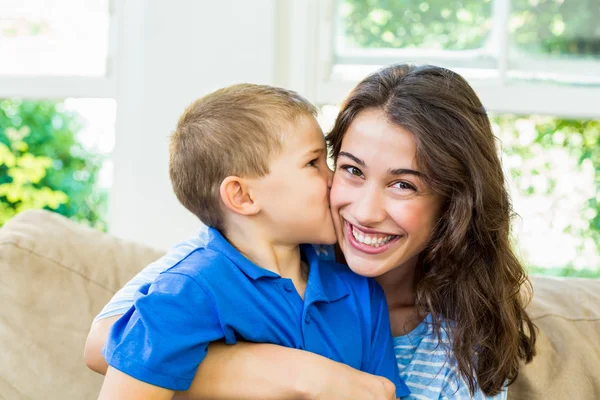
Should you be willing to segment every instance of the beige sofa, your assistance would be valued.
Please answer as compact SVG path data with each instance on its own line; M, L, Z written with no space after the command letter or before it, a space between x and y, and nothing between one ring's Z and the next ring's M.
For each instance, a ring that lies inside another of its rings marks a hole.
M44 211L28 211L17 216L0 229L0 399L12 400L29 399L96 399L102 378L88 370L83 363L83 347L92 319L118 288L148 263L162 255L161 251L123 240L84 227L55 214ZM540 329L538 355L532 363L524 367L517 382L509 388L509 399L600 399L600 280L556 279L533 277L535 296L529 310Z

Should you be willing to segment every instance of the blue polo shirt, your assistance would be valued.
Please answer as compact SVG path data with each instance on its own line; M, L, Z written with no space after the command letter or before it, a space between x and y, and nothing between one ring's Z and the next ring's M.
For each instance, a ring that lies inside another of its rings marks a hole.
M198 365L205 357L208 343L221 340L228 344L234 344L239 340L263 343L271 343L313 352L363 371L388 378L396 385L397 397L407 396L410 392L399 376L390 329L388 311L383 291L374 280L356 275L343 265L320 259L310 245L301 245L302 259L310 266L304 300L300 297L291 280L256 265L242 255L216 230L209 229L209 241L204 248L195 248L172 266L161 273L153 283L142 286L136 294L133 305L113 326L103 353L109 365L139 380L158 386L179 391L188 389L195 375Z

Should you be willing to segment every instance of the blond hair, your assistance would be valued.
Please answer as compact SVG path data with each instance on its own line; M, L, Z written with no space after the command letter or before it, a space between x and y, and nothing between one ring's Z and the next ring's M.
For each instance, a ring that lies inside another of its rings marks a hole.
M292 123L302 116L316 117L317 110L312 104L295 92L281 88L266 85L246 84L236 84L213 92L193 102L180 117L176 129L170 138L170 157L169 170L173 189L179 201L206 225L223 230L223 211L221 207L220 185L227 176L260 177L269 173L269 163L282 147L284 138L281 133L286 124Z

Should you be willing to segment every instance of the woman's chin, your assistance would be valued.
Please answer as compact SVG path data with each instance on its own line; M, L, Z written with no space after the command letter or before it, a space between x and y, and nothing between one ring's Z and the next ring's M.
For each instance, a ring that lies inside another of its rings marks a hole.
M382 274L379 268L375 266L371 267L363 264L358 263L348 262L349 268L355 273L360 276L372 278L380 276Z
M351 251L346 251L342 248L345 257L346 263L353 272L359 275L367 277L375 277L380 276L383 272L383 263L380 261L366 258L357 254L355 254Z

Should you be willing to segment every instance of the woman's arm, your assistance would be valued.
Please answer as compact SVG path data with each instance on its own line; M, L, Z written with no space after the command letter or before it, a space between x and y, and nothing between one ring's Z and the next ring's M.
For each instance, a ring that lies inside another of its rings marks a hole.
M269 344L239 342L234 346L217 343L211 344L208 354L198 369L190 390L175 397L179 399L219 399L223 400L244 399L259 399L270 400L291 399L348 400L352 399L371 400L392 400L396 398L394 384L385 378L368 374L310 352Z
M116 316L100 319L93 322L85 344L84 353L84 359L87 367L102 375L106 375L108 365L102 354L102 349L108 337L109 332L112 326L122 315L116 315Z
M387 400L394 399L395 387L388 379L362 372L313 353L270 344L240 343L232 346L219 343L210 344L207 355L199 367L189 391L177 393L175 399L206 399L223 400L238 399L259 400L314 399L341 400L358 399ZM101 353L112 324L121 316L115 316L95 321L88 336L85 349L85 358L87 366L97 372L104 375L108 367Z
M109 366L98 400L172 400L174 392L171 390L152 385L136 379L116 369Z

